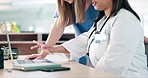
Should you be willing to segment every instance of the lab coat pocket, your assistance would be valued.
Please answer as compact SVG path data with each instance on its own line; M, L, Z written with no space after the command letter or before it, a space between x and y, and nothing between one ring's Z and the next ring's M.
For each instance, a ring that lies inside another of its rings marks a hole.
M99 59L103 56L105 51L106 51L107 44L105 43L103 43L99 45L97 44L95 44L95 55L97 58L98 59Z
M96 58L99 59L103 56L105 51L106 51L107 45L107 40L105 34L96 34L95 37L95 52L94 50Z

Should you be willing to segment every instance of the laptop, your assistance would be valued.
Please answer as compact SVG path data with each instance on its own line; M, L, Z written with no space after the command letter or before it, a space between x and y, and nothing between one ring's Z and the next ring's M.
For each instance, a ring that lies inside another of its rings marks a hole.
M11 59L13 62L13 69L21 70L25 71L29 71L38 70L49 68L56 68L57 66L57 68L61 67L61 65L53 62L46 59L42 59L28 60L14 60L13 57L12 53L10 40L8 30L7 32L7 27L5 23L4 24L6 32L6 36L8 44L9 51Z

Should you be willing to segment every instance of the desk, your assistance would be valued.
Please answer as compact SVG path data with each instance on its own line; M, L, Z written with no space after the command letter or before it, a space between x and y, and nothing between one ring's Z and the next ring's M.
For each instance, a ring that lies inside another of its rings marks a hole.
M17 70L13 70L10 72L6 70L7 68L8 69L12 68L12 64L11 64L10 60L6 60L8 61L5 61L5 67L6 68L1 70L0 71L0 78L117 78L117 76L101 71L97 71L93 68L86 66L80 64L75 62L61 62L62 66L70 67L72 69L69 71L64 71L54 72L50 72L34 71L26 72Z

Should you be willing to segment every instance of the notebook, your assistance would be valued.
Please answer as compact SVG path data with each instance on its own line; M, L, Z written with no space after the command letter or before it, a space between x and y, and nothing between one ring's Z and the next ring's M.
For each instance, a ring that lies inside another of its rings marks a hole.
M42 59L28 60L14 60L12 54L11 45L8 30L7 32L7 27L5 23L4 24L6 32L6 36L8 44L9 51L11 58L11 59L13 62L13 69L21 70L26 71L39 70L47 68L50 68L61 67L61 65L53 62L46 59Z

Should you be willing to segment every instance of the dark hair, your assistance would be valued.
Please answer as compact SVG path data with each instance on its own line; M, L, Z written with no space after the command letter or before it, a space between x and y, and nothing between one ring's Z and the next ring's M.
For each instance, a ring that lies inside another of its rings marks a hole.
M128 1L126 0L112 0L113 2L113 7L111 11L110 16L115 16L118 12L119 10L123 8L129 11L135 15L140 22L140 19L136 12L132 9ZM95 22L100 20L105 14L104 11L100 11L99 14L99 15L95 21Z

